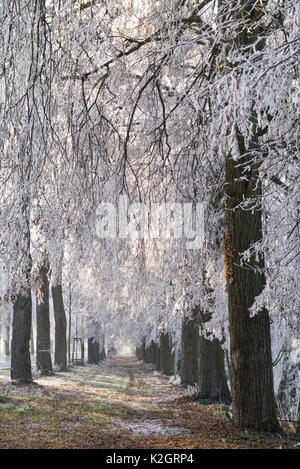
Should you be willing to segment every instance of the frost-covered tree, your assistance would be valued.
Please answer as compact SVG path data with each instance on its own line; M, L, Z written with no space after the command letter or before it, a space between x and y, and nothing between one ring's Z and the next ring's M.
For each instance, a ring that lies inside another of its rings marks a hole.
M2 299L15 301L15 337L20 337L19 326L25 331L19 349L27 347L30 322L30 289L33 285L39 295L43 266L48 263L54 301L58 297L62 313L64 277L76 290L75 308L82 310L83 324L88 337L106 336L110 341L126 339L146 347L159 343L165 333L180 347L182 319L189 319L196 309L207 315L200 328L202 338L218 340L230 354L231 387L234 419L238 425L274 430L278 428L273 387L272 346L276 383L297 407L296 384L299 361L298 330L299 229L298 104L299 7L297 1L251 0L126 1L14 2L7 0L2 4L1 59L1 239ZM206 237L203 249L188 253L184 241L176 239L99 239L94 226L97 205L105 200L117 204L119 194L127 194L130 202L143 202L149 210L156 203L204 203ZM64 313L57 315L57 353L63 356L56 363L66 363L66 325ZM28 352L20 377L30 381ZM281 334L274 334L279 324L284 324ZM283 346L284 358L275 359ZM21 315L17 312L25 308L27 314Z

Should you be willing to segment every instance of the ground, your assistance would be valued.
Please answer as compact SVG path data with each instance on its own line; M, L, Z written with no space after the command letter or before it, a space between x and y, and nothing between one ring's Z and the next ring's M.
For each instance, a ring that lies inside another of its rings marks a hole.
M172 448L176 449L213 448L292 448L298 443L293 437L273 436L250 431L241 431L232 424L226 408L219 405L210 405L196 400L190 390L185 390L159 374L132 356L118 356L104 361L99 365L74 367L67 371L58 373L48 377L36 378L34 384L24 386L10 384L8 370L0 370L0 448L104 448L108 449L141 448Z

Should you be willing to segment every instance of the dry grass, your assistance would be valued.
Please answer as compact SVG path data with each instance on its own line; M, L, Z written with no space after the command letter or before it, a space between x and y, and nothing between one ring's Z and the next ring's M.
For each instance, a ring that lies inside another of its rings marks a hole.
M139 362L133 357L116 357L103 362L98 366L73 367L68 372L58 373L53 376L36 379L34 384L25 386L10 385L8 371L0 371L0 448L104 448L111 449L134 448L173 448L177 449L212 448L294 448L296 443L292 436L288 437L273 436L250 431L242 431L234 426L226 416L225 409L217 405L206 405L193 399L189 392L171 384L168 379L153 373L149 367Z

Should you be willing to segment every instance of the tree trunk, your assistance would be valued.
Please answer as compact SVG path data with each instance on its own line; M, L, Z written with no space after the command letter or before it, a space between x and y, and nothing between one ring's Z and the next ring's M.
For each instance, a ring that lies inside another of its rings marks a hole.
M82 340L81 345L81 353L82 361L82 365L84 365L85 355L85 347L84 340Z
M291 350L285 351L285 356L283 362L283 366L282 375L279 386L277 396L280 406L284 413L284 419L289 419L294 420L296 432L299 433L300 425L300 415L299 386L297 389L297 385L291 383L297 383L297 377L300 371L300 365L293 362L291 358ZM288 349L288 346L284 347Z
M88 363L92 364L96 364L99 363L100 359L100 349L99 342L94 339L94 337L92 337L88 339Z
M298 401L298 405L296 417L297 419L296 429L296 433L299 433L300 435L300 401Z
M99 360L101 361L105 359L106 357L104 342L101 348L100 347L100 351Z
M7 325L5 328L4 348L4 352L7 357L11 356L10 355L10 325Z
M136 348L136 355L139 360L144 360L147 364L148 362L153 364L157 370L159 370L161 366L160 355L160 349L157 343L153 341L151 343L148 349L145 345L145 340L143 340L141 346L137 347Z
M271 431L278 431L279 427L276 415L276 406L274 397L269 314L263 307L254 317L250 317L249 309L265 287L264 264L264 256L251 255L246 265L241 266L241 253L249 250L253 244L262 240L262 218L261 207L262 191L259 176L259 168L264 156L260 143L262 132L258 125L254 101L248 115L251 125L251 133L246 139L233 119L228 126L235 133L236 151L235 157L229 152L225 159L225 231L224 242L229 318L231 365L231 389L233 401L233 414L234 422L243 427L249 427ZM256 52L264 49L268 32L260 21L264 11L264 4L255 0L242 0L234 16L240 23L229 43L234 57L242 56L245 61L251 45L255 45ZM233 12L222 10L223 20L230 20ZM238 68L236 78L239 86ZM232 55L229 47L228 56Z
M146 352L146 363L150 363L156 366L157 358L157 344L153 341L151 341L150 345L147 347Z
M39 277L41 282L41 287L42 301L37 300L36 311L37 339L36 345L37 349L36 358L37 369L44 375L48 375L52 374L52 364L50 348L50 328L49 305L49 284L48 273L49 269L47 263L40 267Z
M66 332L66 328L67 324L63 301L62 290L61 284L57 284L59 285L52 286L52 295L54 312L55 322L55 345L54 362L56 367L61 371L65 369L67 365L67 351Z
M170 376L173 374L173 365L172 346L170 336L168 333L162 333L160 336L160 371L164 374Z
M159 370L160 368L160 359L161 361L160 352L160 348L158 344L156 342L155 347L155 363L154 363L156 370Z
M154 357L154 353L153 342L152 340L148 348L148 363L154 364L153 363Z
M145 362L146 360L146 342L144 337L141 345L141 360Z
M233 400L233 414L234 422L240 426L275 431L279 428L276 415L276 406L274 398L269 315L267 309L261 309L255 317L250 317L249 309L265 286L265 278L262 272L264 260L261 256L258 261L253 255L247 266L241 266L240 254L262 238L262 225L260 204L261 190L254 167L252 173L248 174L248 180L241 180L242 172L241 167L248 159L249 167L253 166L251 151L246 153L242 136L238 134L238 139L242 158L234 161L229 154L226 159L226 177L225 247L225 256L229 317L231 360L231 388ZM246 210L239 206L246 198L255 198L256 205Z
M31 333L31 337L30 348L30 352L31 356L35 355L34 339L34 331L32 326Z
M71 361L71 336L72 318L72 294L71 285L69 282L69 298L68 325L68 344L67 342L68 348L68 362L70 365Z
M211 314L201 314L197 307L193 312L191 318L184 318L182 326L182 340L181 363L181 385L198 385L200 398L215 402L220 402L231 403L231 396L228 388L225 370L225 361L224 352L219 341L216 339L210 340L204 336L203 330L201 336L202 323L210 320Z
M13 327L11 353L11 379L15 381L26 383L32 382L30 348L30 344L32 320L32 303L31 292L29 289L28 295L18 294L13 306Z
M202 336L199 336L199 375L198 379L199 397L203 399L207 399L214 402L220 402L231 403L231 396L228 388L225 370L225 361L224 352L218 339L210 340Z
M148 363L149 363L149 345L145 347L145 362Z
M197 320L197 315L194 311L191 318L185 317L182 322L182 338L181 361L181 385L186 386L193 386L198 383L199 369L199 324Z

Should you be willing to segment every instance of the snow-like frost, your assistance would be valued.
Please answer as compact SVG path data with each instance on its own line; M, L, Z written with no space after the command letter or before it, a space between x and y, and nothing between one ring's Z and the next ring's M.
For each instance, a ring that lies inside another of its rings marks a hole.
M179 427L169 427L165 425L162 421L151 419L140 420L136 419L129 422L118 421L118 427L120 427L131 431L135 435L140 435L147 436L156 435L171 436L176 435L187 434L191 433L187 430Z

